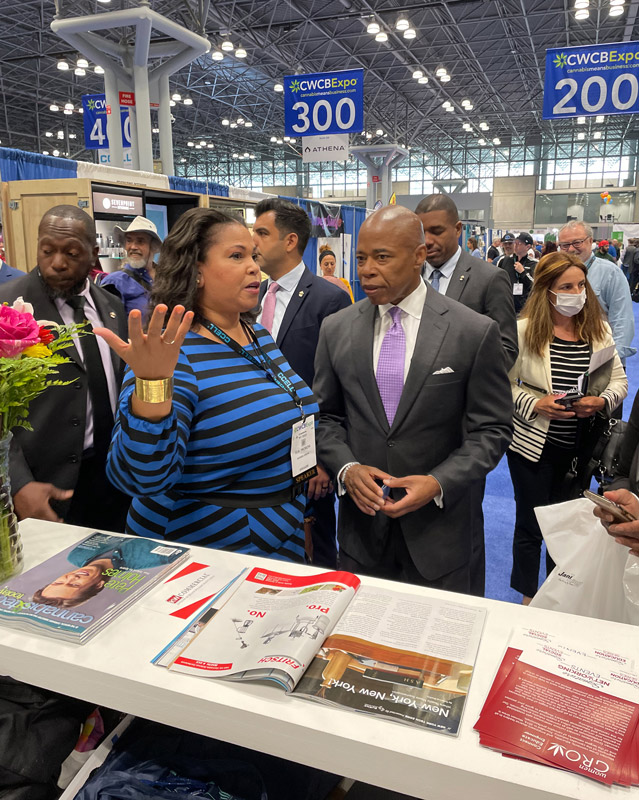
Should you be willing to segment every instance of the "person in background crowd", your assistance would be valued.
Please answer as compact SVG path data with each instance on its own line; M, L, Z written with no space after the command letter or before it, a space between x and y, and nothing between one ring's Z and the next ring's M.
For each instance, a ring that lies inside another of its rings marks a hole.
M551 253L557 252L558 248L556 242L547 239L544 243L541 254L542 257Z
M146 335L142 330L142 313L135 308L129 316L128 341L103 328L97 331L129 366L122 390L108 463L111 482L134 497L126 526L127 533L300 562L304 560L303 522L305 503L302 478L293 474L291 451L293 427L319 411L308 386L294 373L264 327L252 324L259 291L259 266L253 258L253 241L244 224L218 210L198 208L185 212L174 225L162 247L150 301L150 320Z
M610 256L614 258L615 262L618 262L620 256L621 250L621 244L617 239L613 238L610 242L608 250Z
M511 287L506 275L494 266L463 252L459 244L462 226L455 203L447 194L432 194L422 199L418 205L415 212L421 221L425 234L426 260L422 273L424 280L439 292L496 321L499 327L508 369L517 357L517 335Z
M514 436L507 454L516 502L516 518L513 545L513 565L511 587L522 594L524 604L528 604L537 591L542 537L534 512L534 507L567 500L565 479L575 456L583 455L588 441L586 421L595 414L609 414L622 402L628 391L628 384L618 353L589 377L586 396L562 402L563 395L575 392L579 376L588 371L592 354L614 344L610 328L604 320L587 277L586 267L576 255L559 251L543 257L535 272L535 281L526 306L518 323L519 341L519 357L509 373L514 404ZM555 566L547 555L547 573Z
M112 434L114 413L123 372L123 364L102 341L90 333L77 339L74 346L62 351L71 361L59 367L59 380L72 381L69 385L53 387L31 403L29 417L33 432L18 428L14 433L10 458L10 474L16 512L20 519L31 517L119 532L123 531L130 498L117 491L108 480L105 472L106 458ZM94 326L108 327L114 334L126 335L126 319L121 302L87 279L97 254L94 222L88 214L75 206L61 205L48 210L40 222L38 233L37 267L30 273L0 288L0 302L12 303L19 296L33 305L35 318L52 320L59 324L89 323L88 331Z
M467 247L471 255L471 256L482 259L481 251L479 247L477 239L474 237L469 237L467 241Z
M522 234L516 239L512 233L506 233L502 239L502 245L504 249L504 256L498 260L496 266L504 270L510 279L515 310L518 315L526 302L533 280L532 274L536 263L527 256L529 247L528 240L532 240L529 234ZM521 240L521 236L526 237Z
M351 304L350 297L343 290L314 274L303 263L303 254L311 233L311 223L305 211L293 203L277 198L259 202L255 209L256 218L253 228L253 238L256 261L262 270L269 275L269 280L261 284L259 298L263 306L257 320L268 330L293 369L311 387L314 377L314 362L320 328L325 318ZM309 504L306 517L316 520L312 527L313 563L328 568L335 568L337 556L335 506L333 479L320 462L317 476L309 481L307 492Z
M635 327L631 296L629 286L622 272L608 260L597 258L592 252L592 229L585 222L571 221L562 227L558 236L558 246L561 251L574 253L588 269L588 280L603 310L607 316L620 359L624 364L626 359L636 353L636 349L632 345Z
M320 247L319 260L319 265L324 279L337 286L348 293L353 303L354 301L352 290L348 281L344 278L335 277L336 261L335 253L331 250L329 245L324 245Z
M635 238L629 238L628 243L623 252L620 266L622 270L632 287L631 279L631 275L633 271L637 250L637 246L638 240Z
M494 262L501 254L500 246L501 244L501 239L498 237L494 237L492 242L487 252L487 261Z
M4 260L0 260L0 284L6 283L20 277L24 277L25 273L20 270L10 267Z
M120 298L124 305L127 316L134 309L138 309L144 314L147 309L155 271L154 258L162 243L154 223L143 216L137 216L125 230L119 225L114 226L114 240L126 250L127 261L121 269L109 274L100 280L100 285Z
M515 239L514 244L514 250L518 260L521 265L530 269L531 279L535 266L538 261L536 251L534 247L534 241L531 235L525 232L521 232Z
M594 254L596 258L608 260L616 264L616 259L610 251L610 243L606 240L602 240L598 242L597 250L595 248Z
M368 298L326 319L322 327L317 351L314 390L319 401L318 457L338 476L341 498L339 525L340 568L365 574L466 593L483 581L471 574L473 543L480 536L475 529L482 524L481 497L485 475L494 468L511 438L512 406L498 324L439 293L420 278L427 250L419 217L401 206L389 206L372 213L360 227L356 255L360 283Z

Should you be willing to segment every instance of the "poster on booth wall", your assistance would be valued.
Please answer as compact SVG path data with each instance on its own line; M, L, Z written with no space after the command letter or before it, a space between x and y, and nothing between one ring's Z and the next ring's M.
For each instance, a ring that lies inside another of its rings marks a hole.
M315 201L308 201L308 213L310 217L312 227L311 236L316 237L339 237L343 230L343 220L341 214L341 206L337 204L328 204Z

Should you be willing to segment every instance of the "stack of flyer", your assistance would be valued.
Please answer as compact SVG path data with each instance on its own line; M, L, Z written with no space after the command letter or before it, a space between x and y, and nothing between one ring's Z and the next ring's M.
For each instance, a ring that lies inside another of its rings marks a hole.
M601 647L592 647L569 641L541 630L521 629L512 638L475 727L479 731L481 744L508 755L573 772L606 784L639 785L639 676L632 658Z
M189 557L189 548L155 540L95 532L86 538L20 575L12 578L0 588L0 622L8 626L76 643L84 643L165 578L167 574Z
M486 611L471 605L370 586L361 586L359 578L345 571L296 576L257 567L238 580L220 603L212 600L152 661L173 671L206 678L271 681L300 697L456 736L468 693Z

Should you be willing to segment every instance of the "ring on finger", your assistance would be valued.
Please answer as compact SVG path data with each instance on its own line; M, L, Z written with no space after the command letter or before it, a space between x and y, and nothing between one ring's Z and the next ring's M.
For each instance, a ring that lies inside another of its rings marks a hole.
M167 341L163 339L162 342L168 345L172 345L175 344L175 339L171 341Z

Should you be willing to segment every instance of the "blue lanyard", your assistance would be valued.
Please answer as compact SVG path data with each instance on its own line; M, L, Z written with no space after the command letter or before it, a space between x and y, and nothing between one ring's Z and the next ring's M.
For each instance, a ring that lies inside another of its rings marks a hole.
M302 420L306 419L302 403L293 384L264 351L260 345L253 330L247 324L242 323L243 328L249 338L253 343L260 359L256 357L212 322L197 314L196 322L213 334L221 341L260 370L264 371L268 379L272 381L290 396L300 413Z

